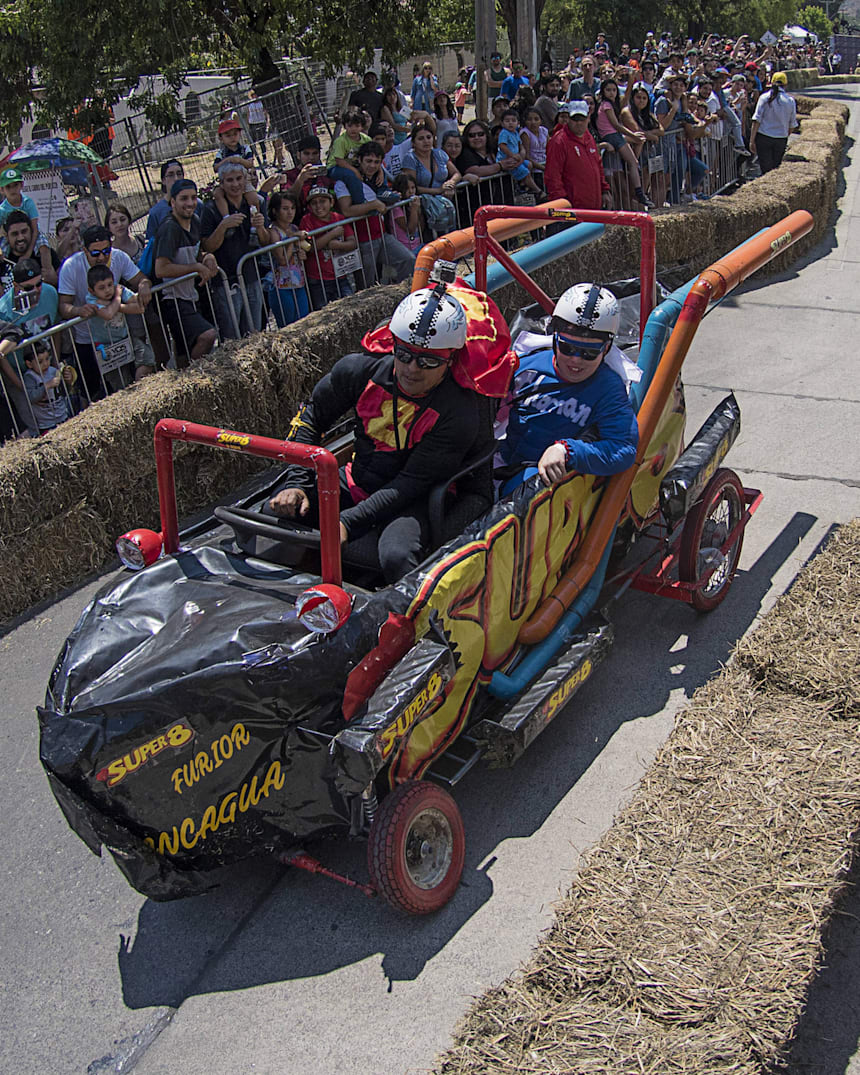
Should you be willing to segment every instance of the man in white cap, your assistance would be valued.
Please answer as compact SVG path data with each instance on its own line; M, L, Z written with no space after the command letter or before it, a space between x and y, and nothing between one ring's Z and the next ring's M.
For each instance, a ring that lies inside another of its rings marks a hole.
M613 344L620 324L620 309L613 293L590 282L568 288L557 302L551 321L552 346L522 356L510 398L509 410L501 410L496 437L502 436L499 454L507 472L515 470L502 487L503 496L536 473L547 487L571 471L606 476L624 471L634 463L638 441L638 424L628 397L621 352Z
M574 208L586 209L612 208L612 201L609 186L604 175L599 151L588 129L588 103L576 100L562 106L559 115L561 126L550 138L547 149L544 183L549 199L566 198Z
M320 444L326 431L344 414L355 409L355 446L352 461L341 469L341 541L353 540L372 530L378 534L379 563L387 580L394 581L419 564L429 550L429 524L426 511L427 496L434 486L454 476L476 450L482 436L475 393L459 385L450 372L456 353L466 345L467 321L463 305L440 284L412 292L397 306L389 325L394 347L390 353L355 353L344 356L316 386L309 402L303 405L293 420L288 439L307 444ZM311 470L293 466L286 472L284 488L271 498L267 510L278 516L311 523L316 519L316 484Z

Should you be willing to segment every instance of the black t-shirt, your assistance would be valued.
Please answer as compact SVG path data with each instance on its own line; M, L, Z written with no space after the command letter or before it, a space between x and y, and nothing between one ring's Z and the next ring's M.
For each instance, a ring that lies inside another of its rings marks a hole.
M340 514L351 539L380 523L389 521L426 496L435 485L455 474L481 441L477 394L460 386L450 373L427 395L416 399L405 395L396 385L392 356L355 353L341 358L327 375L318 382L310 400L300 412L301 421L291 439L303 443L316 444L341 415L356 408L355 447L351 467L352 480L368 496ZM297 467L288 469L286 485L314 489L313 471Z
M172 212L158 228L155 239L153 265L160 258L164 258L173 263L181 265L195 264L199 259L200 233L200 224L196 215L191 218L189 229L184 229ZM187 280L165 288L164 294L189 301L196 301L197 295L194 280Z
M232 284L237 280L237 266L241 257L251 249L251 208L243 199L238 207L228 201L228 209L231 213L236 212L242 213L244 217L243 223L236 227L229 229L220 247L213 252L219 266L223 269ZM201 240L207 238L216 230L222 219L217 206L214 202L208 202L204 207L201 220L200 231ZM246 280L256 280L253 263L247 262L243 271Z
M482 156L468 146L464 146L459 156L454 160L454 164L461 175L465 175L468 168L475 166L481 167L496 163L493 157L489 155Z
M348 105L358 107L368 112L374 122L378 121L383 103L383 98L382 94L375 90L367 90L363 88L354 91L350 94Z

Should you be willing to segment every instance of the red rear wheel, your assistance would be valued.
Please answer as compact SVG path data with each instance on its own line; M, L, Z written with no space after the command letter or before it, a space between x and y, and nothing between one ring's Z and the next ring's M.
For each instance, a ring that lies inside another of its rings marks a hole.
M399 786L383 800L369 834L368 862L371 878L377 889L391 905L410 914L426 914L440 909L452 898L462 875L465 853L465 836L461 817L455 801L445 790L428 781L411 781Z
M691 604L699 611L711 611L719 605L727 594L735 574L743 542L742 528L732 545L722 555L719 551L730 533L742 517L744 509L744 496L743 487L737 475L731 469L718 469L685 519L680 546L679 579L685 582L697 582L710 568L714 568L705 585L691 594Z

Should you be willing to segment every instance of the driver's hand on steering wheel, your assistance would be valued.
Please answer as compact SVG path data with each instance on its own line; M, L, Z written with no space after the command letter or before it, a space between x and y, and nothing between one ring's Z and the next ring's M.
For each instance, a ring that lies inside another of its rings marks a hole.
M289 488L279 491L269 502L270 509L278 516L295 518L308 516L310 508L309 498L302 488Z

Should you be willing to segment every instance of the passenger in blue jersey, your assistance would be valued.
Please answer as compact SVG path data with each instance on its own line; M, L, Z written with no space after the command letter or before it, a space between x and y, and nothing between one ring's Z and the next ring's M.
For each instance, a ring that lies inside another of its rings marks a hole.
M502 485L502 496L536 473L548 487L571 471L606 476L624 471L634 463L638 441L638 424L628 397L621 354L613 343L621 319L618 304L612 293L593 284L579 284L566 290L556 305L551 323L552 346L523 356L515 379L506 420L503 411L496 435L504 434L499 450L504 469L523 468Z

